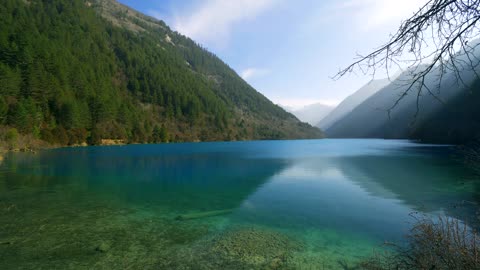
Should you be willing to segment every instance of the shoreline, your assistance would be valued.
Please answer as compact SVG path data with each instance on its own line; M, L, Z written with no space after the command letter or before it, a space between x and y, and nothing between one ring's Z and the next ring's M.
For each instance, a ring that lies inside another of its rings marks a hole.
M135 142L133 143L129 143L119 139L102 139L100 144L96 145L90 145L85 142L80 144L68 145L52 145L47 143L43 141L35 146L33 145L24 146L23 148L5 149L0 146L0 165L4 162L7 154L12 153L25 153L36 154L41 151L46 150L56 149L63 148L78 148L95 146L99 147L112 146L144 145L157 144L168 144L191 143L209 143L246 142L278 141L286 141L309 140L324 140L330 138L319 138L315 139L263 139L241 140L219 141L214 140L210 141L190 141L168 142L159 142L151 143L147 142L139 143ZM425 145L440 146L454 146L456 145L433 144L427 144ZM424 143L412 140L405 139L406 141L410 141L414 143L424 144Z

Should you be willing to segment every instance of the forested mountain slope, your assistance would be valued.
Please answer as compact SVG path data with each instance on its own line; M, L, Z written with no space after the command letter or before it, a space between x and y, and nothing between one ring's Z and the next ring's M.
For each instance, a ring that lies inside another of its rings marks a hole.
M171 30L162 22L143 15L112 0L95 1L73 0L4 0L0 6L0 124L16 128L21 132L57 144L76 144L88 141L92 144L97 144L103 139L119 139L128 142L140 142L261 139L316 138L322 136L319 130L301 122L257 92L216 56L202 48L193 41Z

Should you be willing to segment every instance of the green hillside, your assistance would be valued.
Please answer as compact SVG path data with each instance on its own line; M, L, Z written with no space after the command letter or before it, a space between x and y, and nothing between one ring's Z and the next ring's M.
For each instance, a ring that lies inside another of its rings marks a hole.
M162 22L146 16L110 0L99 1L67 0L4 0L0 8L0 126L14 128L20 132L48 142L62 145L83 143L98 144L103 139L116 139L132 143L175 141L199 141L265 139L316 138L323 136L319 130L301 122L257 92L216 56L189 39L171 30Z

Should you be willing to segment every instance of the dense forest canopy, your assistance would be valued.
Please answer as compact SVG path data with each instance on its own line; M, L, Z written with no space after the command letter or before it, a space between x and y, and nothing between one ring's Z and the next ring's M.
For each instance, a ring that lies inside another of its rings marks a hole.
M4 0L0 8L0 125L16 128L20 133L29 134L46 141L62 145L84 143L97 144L107 138L142 143L146 142L302 138L321 137L321 131L302 123L253 89L231 69L214 55L184 36L170 30L163 22L155 20L110 0L98 1L70 0Z

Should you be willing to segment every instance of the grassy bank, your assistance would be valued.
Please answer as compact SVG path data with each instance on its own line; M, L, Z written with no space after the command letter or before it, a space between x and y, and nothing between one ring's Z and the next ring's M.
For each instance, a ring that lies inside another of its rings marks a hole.
M0 156L3 156L6 152L10 151L15 152L34 152L38 150L43 149L49 148L58 147L58 145L53 145L41 140L36 138L32 134L26 135L19 133L17 129L4 126L0 126Z

